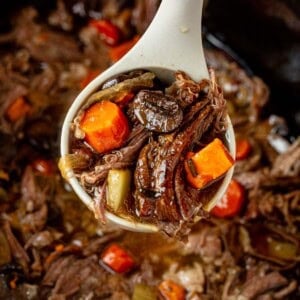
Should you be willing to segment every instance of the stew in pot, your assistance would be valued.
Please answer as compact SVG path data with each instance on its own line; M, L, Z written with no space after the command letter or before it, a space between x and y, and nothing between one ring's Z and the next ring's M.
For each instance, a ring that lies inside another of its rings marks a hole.
M0 299L247 299L298 299L300 295L299 284L299 258L300 168L299 164L300 146L299 139L291 138L284 119L268 113L269 89L259 77L248 75L240 66L221 51L214 49L206 49L206 61L215 70L216 80L223 90L230 116L235 128L239 155L235 165L234 180L225 196L210 217L195 225L184 241L179 241L162 234L133 233L100 223L88 209L80 202L60 175L57 165L59 155L58 144L61 123L66 111L78 93L89 81L122 55L138 39L155 13L159 1L58 1L57 8L42 13L33 7L21 7L0 34L1 51L0 62L0 253Z

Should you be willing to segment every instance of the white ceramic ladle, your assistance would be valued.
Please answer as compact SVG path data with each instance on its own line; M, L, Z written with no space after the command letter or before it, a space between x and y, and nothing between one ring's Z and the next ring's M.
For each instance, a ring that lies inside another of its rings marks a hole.
M86 99L100 87L102 83L115 75L135 69L140 69L151 70L161 79L171 83L174 79L174 71L181 70L185 72L194 80L199 81L205 78L209 78L203 51L201 32L202 10L203 0L162 0L161 4L151 24L139 41L125 56L96 78L86 87L82 91L74 101L67 114L62 128L61 143L61 155L63 156L69 153L70 125L82 105L85 103ZM136 222L121 217L106 211L105 214L107 219L123 228L134 231L149 232L154 232L159 230L155 225ZM76 193L86 206L93 211L94 207L93 201L80 184L71 169L68 173L68 181ZM224 193L232 177L233 168L226 175L221 185L205 210L211 210ZM230 153L235 157L235 141L234 134L230 120L228 117L229 125L226 133L226 137Z

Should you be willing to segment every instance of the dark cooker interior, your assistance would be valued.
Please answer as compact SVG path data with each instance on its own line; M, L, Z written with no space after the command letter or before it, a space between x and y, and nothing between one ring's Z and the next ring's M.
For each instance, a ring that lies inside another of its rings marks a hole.
M283 114L289 123L291 131L295 136L299 135L300 129L300 34L300 6L299 1L290 0L286 1L280 1L266 0L262 1L242 0L230 0L226 1L216 0L210 0L206 10L204 18L204 25L208 33L212 33L218 40L222 42L241 58L243 63L247 64L255 74L259 75L271 87L271 99L269 109L272 113ZM291 22L291 16L284 10L284 6L293 14L295 19Z

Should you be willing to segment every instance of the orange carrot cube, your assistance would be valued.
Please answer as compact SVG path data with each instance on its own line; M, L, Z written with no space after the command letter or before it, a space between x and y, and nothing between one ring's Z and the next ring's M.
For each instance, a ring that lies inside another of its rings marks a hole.
M233 166L234 161L227 149L219 138L215 138L212 142L196 153L189 153L185 162L185 168L188 182L195 188L200 189L204 188L206 186L222 176Z

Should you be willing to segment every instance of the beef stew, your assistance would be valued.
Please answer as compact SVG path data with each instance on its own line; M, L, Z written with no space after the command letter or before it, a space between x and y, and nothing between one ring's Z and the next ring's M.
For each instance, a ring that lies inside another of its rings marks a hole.
M154 73L140 70L116 76L104 83L102 88L89 96L75 117L71 127L70 153L61 158L62 174L68 174L66 166L75 171L75 175L82 186L93 199L95 216L105 222L104 210L108 210L122 218L154 224L169 235L175 235L182 229L193 223L195 219L207 214L206 207L218 189L223 178L228 170L233 166L234 160L226 147L227 114L226 105L222 92L216 83L214 72L211 81L203 80L197 83L190 79L182 70L175 73L175 81L169 85L161 82Z
M133 233L100 224L89 210L80 202L60 175L57 166L59 129L66 110L82 87L98 73L110 65L112 52L114 58L128 48L127 42L136 34L142 33L156 10L159 1L77 1L73 1L73 14L61 0L56 10L54 1L50 9L42 12L34 7L20 7L11 19L10 27L6 24L1 35L0 79L1 83L0 120L0 221L0 299L144 299L167 298L170 287L183 299L298 299L300 294L299 283L299 177L299 140L288 138L288 128L284 119L278 116L268 114L265 107L269 99L269 89L260 78L249 74L220 50L206 49L206 58L210 66L214 68L217 82L222 87L238 140L247 139L248 149L236 165L234 179L244 188L240 210L230 217L213 216L193 227L186 240L182 242L160 234ZM89 17L99 17L100 10L102 17L118 25L122 33L122 43L114 48L105 44L95 29L89 26ZM32 44L22 40L20 30L33 40ZM65 20L74 20L70 31L66 31ZM50 49L44 53L37 53L43 43ZM69 57L65 49L58 49L67 45L73 54ZM49 21L48 16L55 14L57 22ZM78 12L86 16L77 23ZM59 42L69 36L68 43Z

